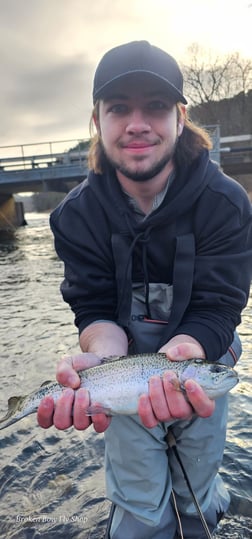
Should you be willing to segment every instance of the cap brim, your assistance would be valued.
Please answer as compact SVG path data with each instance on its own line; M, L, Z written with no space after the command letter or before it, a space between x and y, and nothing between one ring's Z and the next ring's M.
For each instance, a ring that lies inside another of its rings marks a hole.
M179 102L187 105L187 101L181 92L172 84L163 77L151 71L143 70L133 70L135 71L130 71L119 75L115 77L97 89L93 93L93 98L94 104L98 99L102 99L108 96L109 93L112 89L116 82L122 79L134 76L140 74L150 76L155 79L163 83L163 87L167 90L167 94L173 98L174 98L175 102Z

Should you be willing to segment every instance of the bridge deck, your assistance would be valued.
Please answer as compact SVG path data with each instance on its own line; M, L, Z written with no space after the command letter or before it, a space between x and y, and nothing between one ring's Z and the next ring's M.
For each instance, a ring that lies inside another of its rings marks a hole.
M87 141L74 141L70 141L60 141L17 146L7 147L0 147L0 194L11 194L25 192L30 192L43 191L47 190L68 192L73 183L79 183L86 177L88 172L87 165L87 150L82 148L87 146ZM243 135L239 137L226 137L220 140L220 162L223 169L228 175L236 177L239 175L251 175L251 191L252 189L252 135ZM66 146L66 142L71 143L75 142L75 146L70 150L58 151L62 145ZM216 159L215 152L212 159Z

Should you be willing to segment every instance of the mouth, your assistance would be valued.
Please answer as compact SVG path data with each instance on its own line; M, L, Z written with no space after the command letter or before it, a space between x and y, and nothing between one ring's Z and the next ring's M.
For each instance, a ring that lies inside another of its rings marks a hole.
M150 151L155 147L156 143L144 141L133 141L126 144L122 144L121 147L124 150L133 153L142 153L148 151Z

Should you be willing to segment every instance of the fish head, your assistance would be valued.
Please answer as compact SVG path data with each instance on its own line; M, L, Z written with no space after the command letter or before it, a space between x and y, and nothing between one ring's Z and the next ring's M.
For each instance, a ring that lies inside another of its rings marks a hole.
M217 398L223 395L233 388L239 381L237 372L230 367L219 363L209 363L199 359L195 359L188 362L180 376L180 383L183 385L188 379L192 379L198 383L209 397L213 399Z

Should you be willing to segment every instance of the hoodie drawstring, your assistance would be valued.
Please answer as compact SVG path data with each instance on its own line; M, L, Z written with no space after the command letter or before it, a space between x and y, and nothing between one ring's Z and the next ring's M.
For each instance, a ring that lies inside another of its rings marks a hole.
M127 213L125 216L131 233L134 238L129 248L124 274L122 288L118 302L117 309L117 316L119 315L121 306L123 302L125 292L128 288L127 287L127 282L131 281L131 277L132 277L129 273L132 268L131 262L134 250L138 242L142 245L142 263L144 279L145 290L145 294L146 312L148 318L151 318L150 306L149 301L149 279L148 275L147 252L147 245L149 241L150 237L150 232L153 227L149 227L135 235L135 232L129 219L127 219Z

